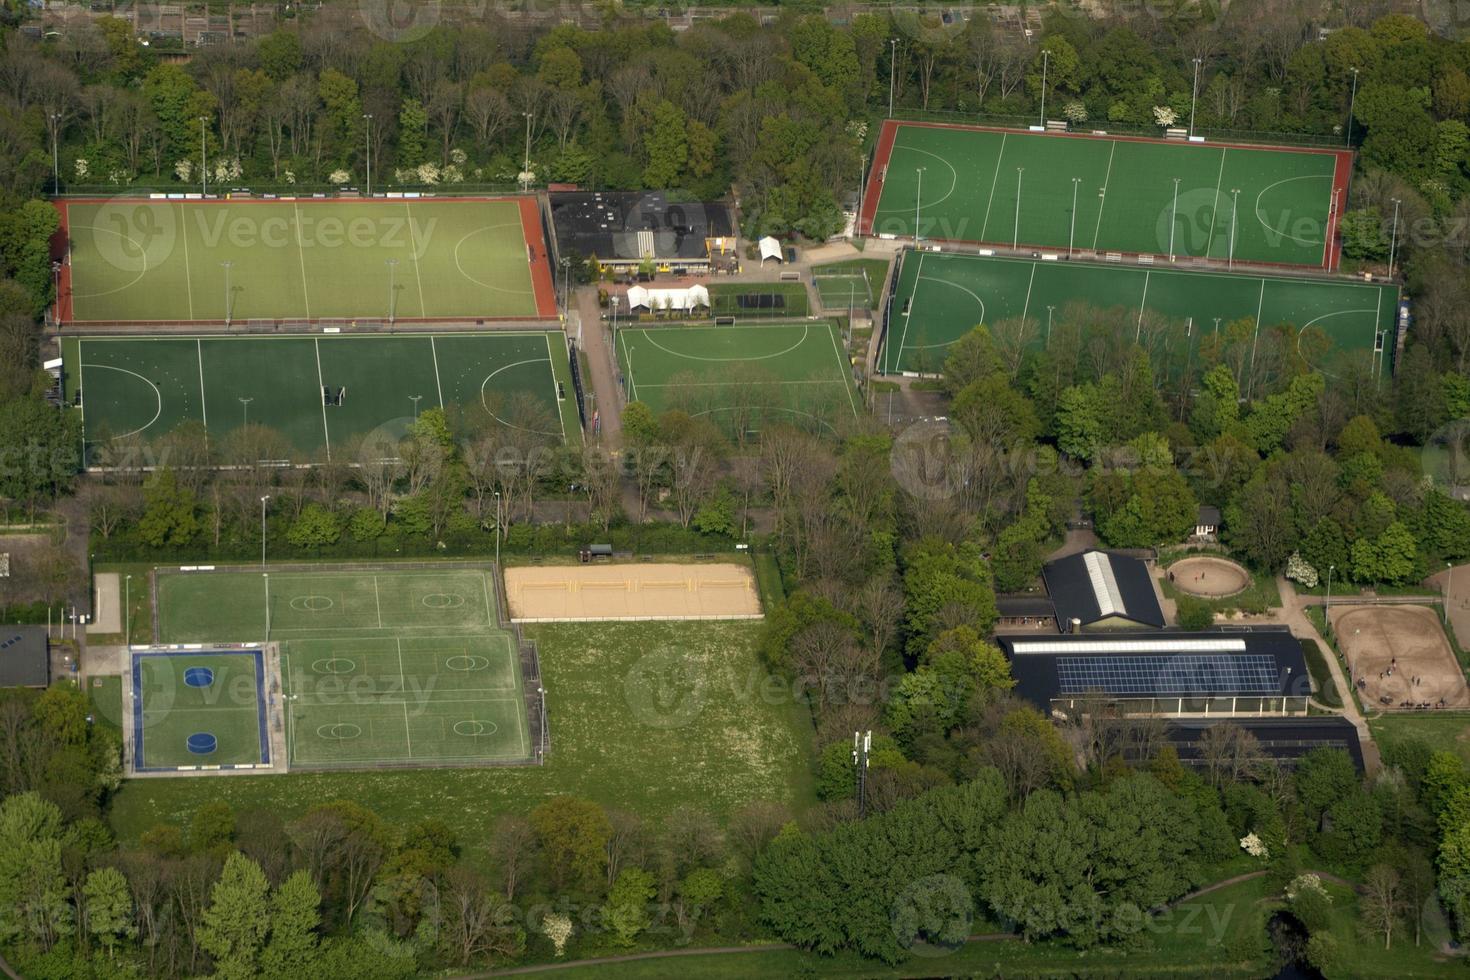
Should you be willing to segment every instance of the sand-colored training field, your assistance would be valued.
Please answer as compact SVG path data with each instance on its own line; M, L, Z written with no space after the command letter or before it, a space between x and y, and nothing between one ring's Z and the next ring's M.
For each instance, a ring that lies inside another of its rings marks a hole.
M1463 673L1442 630L1437 612L1427 607L1415 605L1334 605L1330 609L1333 632L1348 664L1351 682L1357 687L1364 706L1387 710L1410 710L1441 707L1456 708L1470 706L1470 694Z
M1222 598L1237 594L1245 590L1251 583L1250 575L1242 566L1226 559L1204 556L1184 558L1170 566L1167 571L1170 580L1176 589L1192 595L1208 598Z
M752 570L738 564L596 564L557 566L515 567L505 569L505 587L511 618L513 622L735 619L761 618L762 613Z

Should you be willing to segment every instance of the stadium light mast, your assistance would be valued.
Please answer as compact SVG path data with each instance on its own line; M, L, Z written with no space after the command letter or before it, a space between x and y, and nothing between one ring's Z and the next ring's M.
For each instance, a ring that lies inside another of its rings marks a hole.
M1394 208L1394 214L1392 230L1391 246L1389 258L1388 271L1388 277L1391 281L1394 276L1394 271L1396 254L1397 231L1398 227L1401 199L1397 198L1393 198Z
M416 423L418 418L419 410L419 403L423 396L420 394L416 394L408 396L413 404L413 417Z
M915 206L915 228L914 233L915 247L918 248L921 240L920 233L920 214L922 179L922 175L925 169L924 167L916 167L917 178Z
M261 505L261 564L263 569L266 564L266 546L267 542L266 523L266 518L267 504L270 499L270 494L261 495L260 501Z
M1233 268L1233 252L1234 248L1237 223L1238 201L1239 189L1231 189L1233 203L1230 230L1227 268Z
M1075 237L1075 224L1078 194L1081 177L1072 177L1073 189L1073 196L1071 216L1069 232L1069 244L1068 255L1069 259L1073 256Z
M371 195L371 129L373 116L369 113L365 113L363 117L366 122L365 131L365 155L366 177L366 194L370 199Z
M62 114L53 112L50 116L53 148L53 193L57 193L59 189L59 132Z
M1013 231L1013 249L1018 249L1019 227L1019 218L1021 202L1021 192L1022 176L1024 171L1024 167L1017 167L1017 197L1015 209L1015 215Z
M1181 178L1174 176L1173 181L1174 186L1169 249L1169 259L1172 263L1175 259L1175 240L1177 225L1177 207L1179 188Z
M531 130L533 113L526 110L523 114L526 120L525 151L523 165L523 175L529 175L530 171L529 150L530 152ZM523 176L523 189L528 189L530 180L529 176Z
M1345 146L1350 147L1351 143L1354 112L1355 106L1355 96L1359 70L1356 66L1350 69L1352 75L1352 79L1350 93L1350 101L1346 128L1345 141Z
M1448 627L1448 618L1449 606L1452 594L1452 585L1453 563L1446 560L1447 578L1442 604L1443 622Z
M494 494L496 506L496 565L498 570L500 559L501 523L501 492L497 490Z
M125 645L130 647L131 643L130 617L131 613L130 596L130 589L132 574L127 574L125 581Z
M232 296L230 274L233 263L231 260L224 260L219 263L224 271L224 316L226 329L231 326L231 300Z
M198 117L201 125L201 190L202 196L207 196L207 139L206 132L207 116L202 115Z
M265 625L266 641L269 642L270 628L270 608L269 585L269 577L267 572L262 572L263 576L265 599Z
M389 294L388 315L390 330L395 322L395 301L396 297L394 279L396 267L399 261L396 257L384 260L389 270Z
M855 771L857 796L860 820L865 814L865 780L866 772L869 767L869 756L871 748L872 734L870 730L864 733L854 731L852 758Z
M1045 110L1046 102L1046 87L1048 74L1049 60L1049 49L1043 49L1043 72L1041 82L1040 115L1039 123L1044 130L1046 123L1046 114Z
M1330 614L1331 592L1332 575L1335 570L1335 564L1330 564L1328 573L1324 606L1324 622L1330 638L1331 628Z
M1054 305L1048 305L1047 308L1048 315L1047 320L1046 338L1044 348L1049 348L1049 342L1052 325L1053 314L1055 307Z
M1189 130L1189 136L1192 140L1194 132L1199 74L1202 62L1201 58L1195 57L1193 61L1194 68L1192 90Z
M242 405L243 418L242 421L242 428L248 428L248 404L253 401L253 397L238 396L237 399Z

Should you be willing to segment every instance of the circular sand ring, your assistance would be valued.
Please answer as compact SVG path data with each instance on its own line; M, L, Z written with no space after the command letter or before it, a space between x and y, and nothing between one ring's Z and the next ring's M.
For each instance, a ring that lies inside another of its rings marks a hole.
M325 740L348 740L357 738L362 735L362 729L354 723L335 723L319 726L316 730L317 736Z
M491 666L490 658L477 655L456 655L445 659L445 666L447 670L464 672L486 670Z
M464 595L448 593L432 593L423 596L421 600L422 604L431 609L446 609L462 607L465 603Z
M1182 559L1167 568L1174 588L1191 595L1209 598L1221 598L1236 595L1246 590L1251 585L1251 577L1243 567L1234 562L1221 558L1200 556Z
M455 734L466 737L477 737L493 735L498 731L498 727L495 723L472 720L456 721L452 727Z
M353 672L356 668L355 661L347 658L337 657L318 659L312 663L311 668L314 673L323 674L345 674Z
M305 612L317 612L329 610L334 605L334 601L328 596L316 595L302 595L293 597L288 604L293 610Z

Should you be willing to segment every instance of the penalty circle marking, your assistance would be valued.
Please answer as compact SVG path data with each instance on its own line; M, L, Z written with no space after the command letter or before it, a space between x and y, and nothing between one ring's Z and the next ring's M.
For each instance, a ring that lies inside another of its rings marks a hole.
M350 723L337 723L319 726L316 730L317 736L325 740L345 740L356 739L362 735L362 729L357 724Z
M308 612L318 612L330 610L334 605L334 600L327 596L319 595L301 595L292 598L289 603L290 608L297 611Z
M495 723L472 720L456 721L452 727L455 734L468 737L477 737L495 735L498 731L498 727Z
M465 605L465 596L455 593L431 593L422 597L421 601L424 606L433 609L443 609L458 608Z
M312 672L320 674L329 674L334 675L352 673L356 668L355 661L347 658L334 657L319 659L312 663Z
M445 666L448 670L464 672L486 670L491 666L491 661L487 657L475 655L456 655L446 659Z

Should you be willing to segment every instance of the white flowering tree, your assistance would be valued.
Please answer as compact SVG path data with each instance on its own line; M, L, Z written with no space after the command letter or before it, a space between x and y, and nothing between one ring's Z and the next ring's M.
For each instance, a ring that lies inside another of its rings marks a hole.
M333 184L341 185L349 183L352 178L350 172L345 169L340 168L331 172L328 177L328 181Z
M1252 856L1264 859L1269 857L1269 850L1266 844L1253 831L1240 839L1240 847Z
M563 913L553 912L546 915L542 921L542 931L553 944L556 958L564 955L566 945L573 932L573 925L569 916Z
M1285 891L1286 897L1290 900L1295 901L1302 896L1310 894L1326 902L1331 903L1331 897L1327 892L1319 876L1312 873L1303 873L1292 880L1288 885Z
M1168 106L1154 106L1153 113L1157 125L1165 128L1174 126L1177 120L1177 115L1174 109Z
M1073 100L1065 103L1062 108L1062 114L1071 124L1081 124L1088 121L1089 115L1085 104L1080 101Z
M89 163L86 159L80 158L76 158L74 166L76 179L80 181L86 179L89 175Z
M191 160L186 158L178 160L174 167L174 171L177 178L183 182L187 182L191 180L193 172L193 165Z
M1302 558L1298 552L1294 552L1288 560L1285 571L1286 578L1302 585L1306 588L1315 588L1319 583L1320 579L1316 568Z

